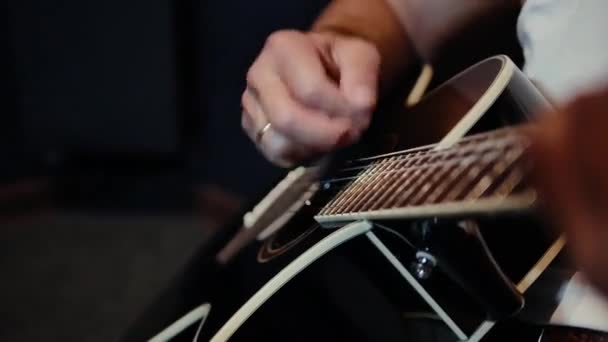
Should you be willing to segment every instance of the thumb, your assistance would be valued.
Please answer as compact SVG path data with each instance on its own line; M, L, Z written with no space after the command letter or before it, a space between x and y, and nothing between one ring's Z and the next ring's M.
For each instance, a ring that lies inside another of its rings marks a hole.
M369 113L374 107L376 103L378 94L378 79L380 68L380 56L376 47L362 39L354 38L346 38L337 40L332 51L332 56L339 72L340 78L340 89L355 112L360 112Z

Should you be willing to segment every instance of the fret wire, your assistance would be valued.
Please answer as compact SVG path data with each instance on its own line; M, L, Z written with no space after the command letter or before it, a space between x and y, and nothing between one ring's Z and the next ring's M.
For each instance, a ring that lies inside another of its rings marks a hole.
M401 181L405 179L413 172L408 169L413 165L416 165L421 160L418 158L412 158L404 165L405 167L403 168L407 171L401 172L402 173L396 175L397 177L392 177L393 179L393 185L389 188L391 189L395 187L396 185L401 184ZM392 193L389 192L385 194L382 194L381 198L383 198ZM388 175L393 176L393 174ZM376 201L377 203L380 201Z
M378 170L383 166L383 161L387 160L380 160L375 162L375 165L373 169L371 169L364 173L363 181L356 183L354 183L350 186L351 190L348 194L343 196L334 206L333 210L335 213L339 213L344 212L345 207L346 208L361 195L361 190L367 186L370 179L378 174Z
M491 155L485 155L484 158L480 158L473 161L472 166L469 171L465 173L463 178L454 187L445 198L445 201L452 201L456 200L461 196L463 192L467 190L467 186L471 184L475 179L478 176L500 155L498 153L494 153Z
M408 165L412 163L412 158L410 158L416 154L414 154L412 155L407 156L400 158L399 158L403 163L399 164L402 165ZM343 198L339 200L342 201L345 199Z
M390 203L386 203L391 206L398 201L398 198L402 195L404 191L406 192L416 186L422 176L423 178L425 174L432 167L433 163L427 163L427 160L422 160L413 164L416 166L409 168L414 170L414 172L410 173L410 180L407 184L407 187L402 187L402 191L396 192L394 197ZM429 158L428 160L434 160Z
M502 174L506 172L511 166L516 166L516 164L519 159L523 154L523 150L518 149L516 150L511 150L505 154L505 158L500 160L495 164L487 175L485 175L469 193L465 198L465 200L473 200L477 199L483 195L499 178Z
M382 161L376 161L374 167L367 170L359 177L355 177L355 181L348 185L346 190L337 200L330 208L332 212L336 213L341 211L343 205L346 205L347 201L351 201L353 197L357 195L359 188L363 186L367 180L367 178L371 176Z
M389 158L393 160L393 162L397 163L402 160L402 159L407 158L409 159L412 155L419 156L423 156L432 151L423 151L425 152L420 151L422 152L417 152L400 156L395 157L391 157ZM366 166L356 166L358 167L354 167L346 169L344 170L348 171L352 171L363 170L367 168ZM335 179L332 179L328 180L324 180L324 182L330 182L334 180ZM346 179L349 177L345 177L343 178L336 178L337 180Z
M521 169L517 168L511 169L511 171L503 181L501 184L494 192L495 195L504 196L508 196L516 187L518 185L524 180L524 175Z
M429 178L431 178L433 174L436 169L441 167L441 165L434 167L431 166L420 173L417 179L415 179L414 183L410 185L408 189L402 194L398 194L399 197L395 204L400 207L406 206L411 197L415 195L422 188Z
M378 180L388 176L386 172L382 172L391 166L391 163L386 163L380 168L379 172L375 174L369 178L367 184L359 189L359 193L357 197L353 198L353 200L347 205L342 209L342 212L350 212L354 210L360 206L368 197L373 196L374 191L377 190Z
M516 136L521 136L521 131L520 126L511 126L493 130L488 132L484 132L463 137L456 143L456 145L469 142L475 140L486 140L493 137L499 137L507 135ZM396 156L409 153L410 152L416 152L422 149L432 149L432 151L437 151L436 147L439 145L437 143L427 145L380 155L368 157L364 157L353 161L353 162L366 161L370 161L375 159L388 157L391 156Z
M361 208L367 204L370 200L378 196L383 189L386 183L390 183L392 178L393 174L385 172L382 176L372 181L374 184L365 189L366 194L360 198L356 199L358 200L350 206L345 208L345 212L361 211ZM394 167L398 167L408 162L403 162L392 166Z
M380 196L382 196L384 188L388 185L390 186L390 180L393 180L392 174L388 174L384 179L385 179L385 184L377 191L370 196L364 199L363 200L361 204L355 207L354 207L349 210L350 212L355 211L361 211L363 207L368 208L364 210L366 210L371 206L369 205L374 205L372 201L376 201L376 199ZM410 164L420 162L418 163L422 163L426 160L423 159L418 160L420 161L410 161Z
M450 162L439 163L435 162L419 165L426 160L422 158L411 158L408 164L414 166L400 167L397 169L401 175L400 178L411 176L416 177L420 177L421 173L425 172L430 168L439 166L450 167L454 165L463 164L468 165L475 162L481 156L473 155L466 155L476 151L470 150L465 150L455 151L460 153L457 158L451 158ZM392 173L396 170L386 171L379 171L378 164L373 169L369 169L362 175L344 189L334 200L337 203L328 203L326 209L336 209L341 212L346 208L336 208L343 204L347 200L350 202L356 196L360 195L361 187L367 187L370 180L374 175ZM488 158L488 155L497 156L500 151L486 151L482 157ZM440 156L446 158L454 155L449 155L445 154ZM412 180L409 180L405 185L411 186ZM391 200L395 199L393 195ZM403 190L402 186L399 190Z
M509 148L505 148L501 153L500 151L498 156L492 160L486 160L487 162L486 166L482 166L478 174L476 175L469 175L468 184L463 190L464 191L455 198L458 200L464 200L467 194L471 192L474 188L481 180L485 176L488 174L498 161L504 160L504 156L509 152L506 151L513 150Z
M463 178L467 176L471 169L475 167L475 159L471 158L465 163L458 165L451 175L453 176L449 183L446 183L446 186L442 188L439 192L435 194L436 198L431 198L432 202L433 203L437 202L438 203L446 202L450 200L450 196L454 191L454 190L460 183Z
M406 172L402 173L402 175L398 177L398 182L399 186L391 193L389 194L388 198L383 202L385 203L384 207L391 207L396 200L399 194L405 189L410 186L413 181L419 176L423 169L419 167L419 160L416 160L408 169ZM381 208L383 203L380 203Z
M389 159L391 163L399 163L403 160L411 160L412 158L424 156L427 151L422 152L417 152L401 156L393 157L380 161L385 161ZM358 176L345 177L328 179L322 180L323 183L330 183L343 181L352 179ZM352 168L346 169L349 171L366 170L368 166L358 166ZM378 161L375 162L378 163Z
M416 153L397 155L392 158L375 161L371 163L364 168L364 172L356 177L351 177L354 181L346 185L338 193L322 210L323 213L334 209L340 210L339 206L354 196L362 194L356 192L369 187L374 179L382 179L385 183L378 184L374 185L383 189L390 183L389 190L393 190L402 182L400 189L412 182L406 178L404 183L403 178L409 175L415 177L420 177L424 170L428 171L430 167L445 166L446 170L453 169L455 162L466 163L471 158L470 156L457 159L446 158L445 156L456 151L468 153L473 152L483 147L488 147L496 149L496 144L505 145L516 145L519 141L515 140L513 136L509 136L504 132L500 132L506 136L500 141L487 141L472 147L466 144L471 144L476 140L489 139L491 135L483 136L471 136L476 139L462 139L453 147L445 149L429 151L427 150L421 150ZM427 165L418 165L414 167L404 168L402 161L409 158L410 159L423 160L424 157L432 157L442 156L449 161L442 163L433 162ZM368 202L377 199L378 195L376 194L372 196L365 198L363 204L369 204ZM385 194L386 191L381 191L383 194L381 200L385 200L390 195L391 191ZM389 181L396 178L391 176L397 172L401 173L392 184ZM436 199L438 191L436 190L429 197L429 199ZM348 178L329 180L333 182L349 180ZM378 162L382 163L384 167L377 167ZM490 144L494 146L484 146ZM455 173L453 170L450 175ZM380 174L384 176L379 178ZM498 136L495 132L493 135Z
M345 185L334 197L334 198L327 203L322 211L322 214L331 214L336 206L342 201L345 196L348 196L348 194L357 183L363 181L365 174L371 172L373 168L369 168L363 172L358 177L350 178L354 180ZM348 179L343 179L340 181L348 181ZM326 184L329 182L324 182L322 183ZM373 162L376 163L378 162Z
M451 149L437 150L440 152L436 154L423 154L417 158L422 158L433 155L443 155L447 154L452 153L457 150L462 151L463 154L471 152L476 152L480 149L487 148L496 149L503 148L503 146L511 144L516 144L519 142L510 140L511 141L493 141L490 143L482 144L484 145L473 146L466 149ZM321 181L324 183L329 183L348 180L353 179L359 176L355 176L353 177L347 177L330 179ZM448 160L448 162L452 161L458 159L451 159L453 160ZM405 158L410 155L406 155ZM361 169L366 170L367 168ZM497 144L502 143L499 145Z
M459 176L471 165L469 164L461 164L457 165L452 165L452 167L446 168L447 172L446 181L441 184L424 200L423 204L432 204L437 202L441 200L449 191L453 187L457 181Z
M415 205L424 202L426 198L427 198L434 192L433 190L437 189L445 180L444 176L445 176L453 169L450 167L440 167L431 177L430 181L424 186L421 189L411 200L409 203Z
M499 175L489 187L485 189L481 196L484 197L489 197L495 195L495 191L501 186L513 171L513 169L517 168L521 168L522 158L520 158L513 163L504 170L501 175Z
M464 158L461 163L451 165L444 169L449 170L454 170L448 173L447 182L445 181L437 187L435 191L429 195L425 203L434 203L437 201L441 201L442 198L447 195L450 191L457 183L460 176L464 174L471 168L474 163L475 156L470 155L471 151L456 151L457 160L465 157L469 157L465 159Z
M432 175L433 168L428 168L422 171L416 176L408 187L403 193L398 194L393 203L392 207L401 207L406 206L407 201L418 191L420 191L421 187L425 184L427 179Z
M396 191L403 183L412 172L411 169L410 171L406 171L394 178L392 183L388 189L382 193L378 199L376 199L376 203L371 206L370 210L376 210L382 208L384 203L389 203L388 201ZM411 162L406 167L413 163Z
M421 158L426 156L426 154L432 155L450 153L454 150L462 149L466 147L470 150L478 149L476 148L494 145L501 143L516 143L517 141L511 137L506 138L508 139L499 140L487 141L479 145L463 145L465 146L456 145L456 146L444 149L425 151L421 154L418 154ZM349 168L343 169L340 171L351 171L364 170L370 166L363 165L361 166L351 167ZM342 178L336 178L335 180L339 181L343 179L348 179L348 177L344 177ZM322 181L326 182L330 182L334 179L324 180ZM405 157L410 154L399 156L400 157Z
M388 173L396 173L405 171L409 170L420 169L424 169L428 167L441 166L448 166L462 162L466 162L469 159L473 160L479 156L473 155L468 155L461 158L455 158L442 162L438 162L407 167L403 168L395 169L388 171L382 171ZM356 176L351 179L357 178ZM472 152L471 150L466 152Z
M380 179L376 181L376 186L370 191L370 195L365 198L361 199L354 207L349 208L344 212L349 212L356 211L358 212L362 210L362 207L366 207L367 203L371 203L371 201L375 201L377 197L381 195L386 189L387 184L391 184L390 183L393 178L391 173L384 173ZM391 165L394 168L399 168L412 162L409 159L400 158L400 160L397 164Z

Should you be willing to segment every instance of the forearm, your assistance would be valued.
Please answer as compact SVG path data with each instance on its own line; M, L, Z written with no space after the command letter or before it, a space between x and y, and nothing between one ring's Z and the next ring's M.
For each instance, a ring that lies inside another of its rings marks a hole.
M422 59L428 62L433 62L446 44L450 43L461 32L477 25L486 18L494 18L521 6L521 0L389 0L385 0L390 4L399 20L410 38L416 52ZM484 28L480 27L479 33L484 33Z
M370 42L376 46L381 56L380 82L384 87L388 87L410 66L418 60L414 48L399 19L389 4L384 0L334 0L326 9L312 27L314 31L328 31L360 37Z

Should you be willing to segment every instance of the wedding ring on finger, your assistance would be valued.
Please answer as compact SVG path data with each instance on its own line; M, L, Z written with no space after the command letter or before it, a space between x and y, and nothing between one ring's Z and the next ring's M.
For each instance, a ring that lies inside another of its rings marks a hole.
M259 143L260 143L264 135L267 131L271 129L271 125L272 126L270 122L267 122L262 128L257 131L256 136L256 142Z

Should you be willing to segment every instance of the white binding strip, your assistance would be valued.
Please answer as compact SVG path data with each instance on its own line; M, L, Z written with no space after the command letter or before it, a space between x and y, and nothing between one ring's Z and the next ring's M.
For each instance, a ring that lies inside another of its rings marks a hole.
M315 216L315 220L323 226L336 222L348 222L365 219L369 220L390 219L409 219L433 216L448 216L463 215L482 214L490 212L495 213L523 210L533 207L536 200L536 194L532 191L518 195L514 195L505 198L495 197L486 198L467 202L449 202L445 203L389 209L371 211L345 214L327 215L321 215Z
M550 265L565 245L566 241L565 237L562 235L552 244L538 261L519 282L516 287L521 293L525 293L529 288ZM495 324L495 321L484 321L478 328L467 342L478 342L492 329Z
M372 243L388 260L406 280L416 291L435 312L460 340L466 340L467 336L460 328L423 287L399 261L391 252L377 237L373 232L369 231L365 235Z
M566 242L566 239L564 235L561 235L551 246L544 254L539 260L532 268L522 279L517 285L517 289L522 293L528 290L530 286L534 283L553 261L564 247Z
M299 167L291 171L261 200L256 204L252 210L246 213L243 217L243 224L244 228L249 229L260 223L260 219L271 220L275 218L264 218L271 210L275 212L281 212L286 208L282 207L278 209L273 207L282 200L288 202L283 204L285 206L290 205L293 200L289 199L294 192L303 192L307 190L312 180L316 178L320 168L314 166L309 168Z
M408 107L412 106L419 102L428 88L431 82L433 75L433 68L428 64L423 65L423 66L419 76L415 83L406 100L405 105Z
M199 321L200 321L199 330L200 330L210 312L211 308L211 304L205 303L192 310L159 333L147 341L152 342L164 342L170 340L189 327Z
M357 236L364 234L372 228L372 224L366 220L349 224L335 231L314 245L284 268L269 281L248 300L222 327L213 337L210 341L215 342L225 341L229 339L246 320L263 304L281 288L294 277L309 266L312 263L330 251L347 241Z
M500 56L491 57L487 59L499 59L503 62L503 66L494 80L485 92L473 106L465 115L450 131L439 143L436 148L438 149L450 147L461 139L466 134L494 103L511 80L515 67L514 63L505 55L498 55ZM473 68L486 61L482 61L460 73L459 75L466 73Z
M304 192L300 198L295 201L295 202L263 230L257 235L257 240L261 241L266 239L284 226L292 217L296 215L299 211L306 203L317 191L319 187L319 183L313 183L308 190Z
M495 323L494 321L484 321L478 328L471 336L467 342L477 342L479 341L494 327Z

